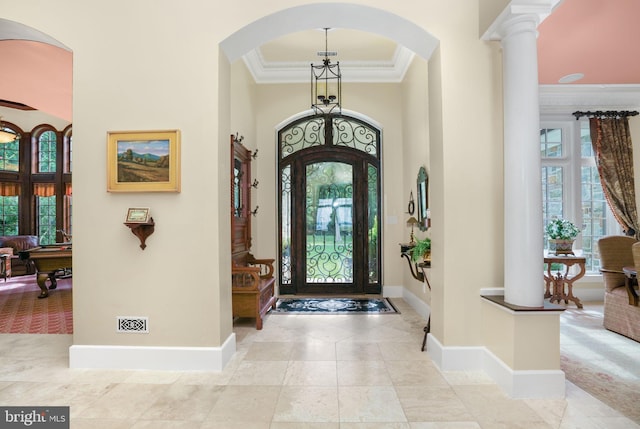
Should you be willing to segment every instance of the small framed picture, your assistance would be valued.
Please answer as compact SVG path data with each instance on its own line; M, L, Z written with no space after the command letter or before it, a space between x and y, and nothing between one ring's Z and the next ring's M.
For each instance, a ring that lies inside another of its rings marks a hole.
M125 222L128 223L149 223L149 208L129 208L127 214Z

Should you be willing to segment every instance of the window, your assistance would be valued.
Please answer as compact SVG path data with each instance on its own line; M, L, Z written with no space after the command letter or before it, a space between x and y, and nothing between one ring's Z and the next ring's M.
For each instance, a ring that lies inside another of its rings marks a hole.
M14 172L19 172L19 163L20 159L19 154L20 140L19 138L9 143L0 143L0 170ZM5 131L16 133L10 128L6 127L2 127L4 132Z
M67 126L62 132L49 125L40 125L29 131L22 130L13 124L3 121L2 127L18 135L19 139L14 142L0 144L0 235L17 235L21 234L38 235L40 244L49 244L66 240L62 231L70 236L72 224L71 209L72 203L71 158L72 125Z
M56 242L56 195L50 196L36 196L37 224L38 229L37 233L40 244L52 244Z
M18 235L18 227L19 223L18 212L18 196L0 196L0 214L1 218L0 229L0 235Z
M37 172L39 173L56 172L56 164L57 142L56 133L52 131L44 131L38 136L37 155Z
M613 217L605 200L593 154L588 120L577 121L575 119L560 121L542 121L540 135L542 166L543 220L545 226L552 218L567 218L580 227L581 231L574 248L582 249L583 254L586 258L587 273L599 274L600 262L597 240L606 235L621 234L620 228ZM545 235L545 248L548 248L548 241Z

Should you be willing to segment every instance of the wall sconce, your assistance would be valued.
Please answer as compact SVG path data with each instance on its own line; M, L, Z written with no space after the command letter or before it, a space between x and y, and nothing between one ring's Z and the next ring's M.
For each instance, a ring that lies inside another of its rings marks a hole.
M419 221L413 216L412 216L406 221L407 225L411 227L410 240L410 245L415 245L414 228L415 225L419 224Z

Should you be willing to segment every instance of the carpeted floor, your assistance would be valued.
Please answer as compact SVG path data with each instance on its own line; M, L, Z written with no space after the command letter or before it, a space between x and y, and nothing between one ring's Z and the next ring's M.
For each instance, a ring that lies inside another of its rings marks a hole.
M10 278L5 282L0 280L0 333L69 334L73 332L72 302L72 279L59 279L57 289L51 290L48 299L37 299L40 291L35 279L35 275Z
M588 393L621 413L630 419L640 424L640 343L605 329L602 323L602 304L585 303L583 310L569 306L561 317L561 368L565 373L566 379Z
M399 313L393 305L387 298L279 298L276 304L276 308L271 312L285 314L348 314L355 313L380 314Z

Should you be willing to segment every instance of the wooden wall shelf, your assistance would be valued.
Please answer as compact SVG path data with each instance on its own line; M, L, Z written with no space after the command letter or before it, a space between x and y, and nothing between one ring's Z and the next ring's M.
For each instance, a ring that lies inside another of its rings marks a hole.
M150 218L148 223L141 223L125 222L124 224L129 227L134 235L139 238L140 242L140 247L143 251L146 247L146 240L154 231L155 224L152 217Z

